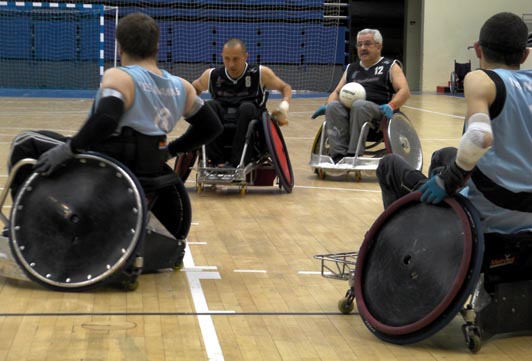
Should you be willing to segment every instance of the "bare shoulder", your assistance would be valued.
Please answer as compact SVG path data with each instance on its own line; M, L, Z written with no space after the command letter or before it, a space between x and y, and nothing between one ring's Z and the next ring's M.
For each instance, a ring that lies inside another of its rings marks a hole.
M464 83L465 81L471 85L477 85L483 84L485 85L491 82L492 83L493 82L489 76L482 70L474 70L468 73L467 73L464 79Z
M109 87L113 88L123 86L132 85L133 81L132 77L125 71L119 68L110 68L104 72L102 79L102 87Z
M464 81L464 88L466 93L483 95L495 93L495 84L488 74L481 70L475 70L466 74Z
M464 80L464 94L466 99L469 103L473 103L476 101L486 102L488 105L492 104L495 98L496 94L496 87L493 81L484 71L480 70L475 70L467 74Z

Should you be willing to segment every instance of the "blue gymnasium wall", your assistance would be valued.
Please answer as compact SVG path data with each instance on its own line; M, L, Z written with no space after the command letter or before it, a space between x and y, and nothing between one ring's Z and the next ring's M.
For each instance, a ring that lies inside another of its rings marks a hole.
M331 64L331 53L335 53L335 64L343 64L345 57L345 42L323 44L318 48L318 44L309 40L319 38L323 32L335 31L339 39L345 39L346 27L333 27L323 24L323 0L308 0L301 6L302 1L270 0L207 0L202 1L180 0L158 0L150 1L150 7L140 8L129 7L132 3L128 1L119 0L111 2L120 7L120 16L139 10L155 18L161 28L161 37L159 55L159 61L213 63L212 54L214 50L219 55L223 42L232 37L237 37L245 40L251 56L260 55L261 62L266 63L301 64L303 55L305 64ZM194 43L198 39L210 39L209 46L200 49L196 46L186 46ZM293 50L289 52L263 50L280 48ZM110 31L105 38L113 37L114 33ZM260 12L260 20L257 21L257 12ZM221 58L217 58L216 62L221 62ZM278 34L284 34L281 39ZM112 53L106 50L107 55ZM230 10L225 7L232 6ZM299 49L296 53L293 49Z
M323 0L309 0L300 5L303 1L259 0L211 0L204 1L182 0L157 0L140 2L119 0L112 1L72 0L67 3L89 3L119 6L119 15L123 16L130 12L141 11L153 16L161 27L159 58L163 67L176 71L187 79L192 80L199 75L188 69L195 64L202 69L222 62L220 54L222 45L228 38L239 37L246 41L250 55L250 61L268 65L279 64L285 67L287 72L302 70L295 67L311 65L318 66L343 66L345 61L345 38L346 28L328 25L323 22ZM64 20L59 28L41 16L36 18L20 17L6 18L7 26L0 28L0 36L3 40L0 49L0 61L16 61L16 71L1 77L12 80L0 84L0 87L19 88L30 88L97 89L98 81L83 80L81 84L69 83L67 71L78 72L82 68L94 67L97 60L99 35L94 28L94 19ZM108 39L114 39L114 13L108 12L105 17L105 53L106 68L113 66L114 42ZM32 85L23 75L25 61L28 68L43 67L41 73L48 71L54 72L54 66L61 67L61 77L51 75L40 83ZM312 40L322 38L325 32L340 40L318 43ZM8 29L18 29L9 33ZM229 3L232 10L226 9ZM61 49L59 53L51 50ZM256 19L260 11L260 20ZM179 64L187 64L185 68Z

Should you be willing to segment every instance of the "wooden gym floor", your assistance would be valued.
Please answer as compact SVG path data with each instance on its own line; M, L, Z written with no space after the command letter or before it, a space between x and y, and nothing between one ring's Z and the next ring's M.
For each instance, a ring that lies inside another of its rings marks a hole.
M201 194L195 193L194 173L187 183L193 208L193 222L188 239L189 248L183 270L141 276L139 288L131 293L106 287L82 294L49 291L36 284L0 278L0 360L26 361L82 360L86 361L115 360L141 361L174 360L395 360L532 360L532 338L528 335L509 337L498 336L484 342L479 354L473 355L466 349L461 330L462 320L459 316L433 337L414 345L398 346L382 342L369 332L355 311L348 316L338 313L337 303L347 290L347 282L323 278L319 273L321 263L313 255L358 250L365 233L382 210L381 195L373 172L362 173L362 181L356 183L353 175L319 179L308 166L312 142L322 120L310 120L311 113L324 102L324 98L303 98L292 101L289 126L282 128L295 174L295 186L292 194L285 194L276 187L250 187L246 195L240 195L238 188L205 189ZM5 162L12 138L24 129L49 129L68 134L75 132L84 120L92 101L85 99L0 98L0 174L4 183L6 178ZM457 144L462 129L465 107L464 98L430 94L413 96L403 109L416 128L422 144L426 171L431 153L442 146ZM11 200L7 200L3 210L8 215ZM279 100L271 99L268 105L272 110ZM185 128L181 124L173 135L177 136Z

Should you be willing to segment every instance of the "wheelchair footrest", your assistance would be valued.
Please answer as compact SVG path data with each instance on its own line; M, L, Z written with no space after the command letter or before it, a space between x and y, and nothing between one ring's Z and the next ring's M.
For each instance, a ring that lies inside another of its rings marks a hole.
M341 280L349 280L351 274L353 274L355 269L358 252L345 252L343 253L335 253L329 254L315 255L314 258L321 260L321 275L326 278L329 278Z

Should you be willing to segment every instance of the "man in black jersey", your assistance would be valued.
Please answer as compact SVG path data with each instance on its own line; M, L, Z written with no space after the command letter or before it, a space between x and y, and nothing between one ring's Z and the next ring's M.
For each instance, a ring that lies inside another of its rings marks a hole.
M325 111L326 121L326 129L330 147L329 154L336 163L346 156L355 156L360 131L364 123L369 122L376 127L384 116L390 118L395 110L402 106L410 96L410 91L406 78L398 61L386 58L381 56L383 44L382 36L377 29L363 29L357 35L357 53L360 61L349 64L335 89L327 99L326 106L322 106L313 116L313 118ZM361 99L354 101L350 109L344 106L339 100L339 93L343 86L350 82L357 82L364 86L366 93L366 100Z
M205 90L210 92L212 99L208 101L225 125L225 132L235 132L232 141L231 153L228 160L223 148L227 141L224 133L206 146L207 158L215 166L222 166L237 167L240 163L245 141L247 129L251 120L260 118L261 113L266 110L266 90L272 89L281 92L282 100L278 108L272 114L276 115L280 125L287 124L286 116L289 109L289 103L291 99L291 86L278 77L271 69L265 66L247 63L248 55L245 44L241 39L231 38L224 44L222 54L224 66L217 68L208 69L197 79L192 82L198 94ZM247 152L244 164L248 163L253 155Z

